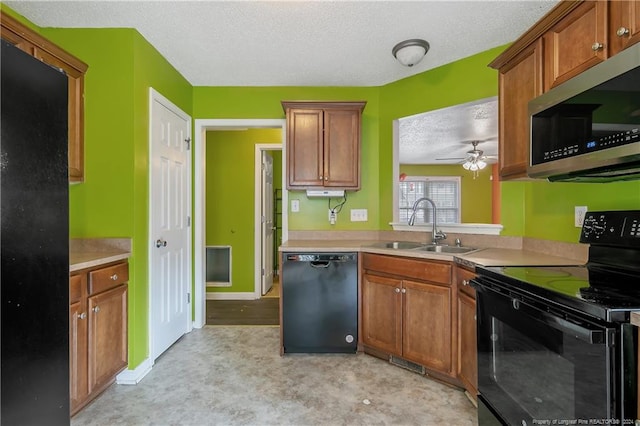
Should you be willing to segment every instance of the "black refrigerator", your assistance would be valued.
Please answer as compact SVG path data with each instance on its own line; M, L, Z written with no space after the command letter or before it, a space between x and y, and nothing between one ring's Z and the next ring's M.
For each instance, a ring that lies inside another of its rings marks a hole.
M0 244L1 258L0 281L0 328L0 423L6 425L46 425L69 424L69 226L67 152L68 125L67 78L62 72L43 63L3 40L1 51L1 132L0 145L1 223Z

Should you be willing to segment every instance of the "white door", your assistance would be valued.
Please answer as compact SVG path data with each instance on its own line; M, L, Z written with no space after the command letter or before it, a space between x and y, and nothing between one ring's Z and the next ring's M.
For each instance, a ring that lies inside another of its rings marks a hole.
M268 151L262 151L262 225L261 229L262 239L262 295L265 295L271 288L273 283L274 245L274 224L273 220L274 216L273 205L274 194L273 193L273 158Z
M184 334L190 330L191 305L190 296L190 158L189 154L190 134L190 117L151 88L150 95L150 236L149 282L150 286L150 354L152 362Z

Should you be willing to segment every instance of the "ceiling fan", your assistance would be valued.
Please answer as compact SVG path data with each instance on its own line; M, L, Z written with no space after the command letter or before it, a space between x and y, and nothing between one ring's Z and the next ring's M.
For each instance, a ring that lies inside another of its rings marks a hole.
M437 161L444 161L459 160L459 163L476 163L480 161L485 162L488 160L495 159L495 156L490 156L484 155L484 151L477 148L478 144L492 139L487 139L485 140L473 140L469 142L473 145L473 149L467 152L467 157L458 157L440 158L436 158Z

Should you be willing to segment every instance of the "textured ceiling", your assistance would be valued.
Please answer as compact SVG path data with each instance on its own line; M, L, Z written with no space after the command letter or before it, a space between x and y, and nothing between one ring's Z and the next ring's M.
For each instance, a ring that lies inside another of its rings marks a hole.
M2 2L41 27L99 28L126 27L137 29L193 86L379 86L428 70L515 40L556 4L558 0L444 1L82 1L39 1L26 0ZM457 163L471 148L470 140L482 140L478 147L488 155L497 155L497 116L495 103L446 109L403 119L401 123L400 154L402 163ZM390 53L397 42L412 38L422 38L430 43L431 48L422 62L410 68L400 65ZM481 109L490 119L473 119ZM447 161L435 158L455 158Z
M454 164L461 163L469 156L468 151L473 149L472 141L478 141L477 149L483 151L486 163L494 163L497 157L498 123L498 105L496 97L490 98L406 117L399 120L399 164Z
M556 4L558 0L445 1L46 1L23 0L2 2L41 27L135 27L193 86L375 86L389 83L515 40L543 15ZM396 43L410 38L423 38L432 46L423 61L411 68L402 66L392 57L391 50Z

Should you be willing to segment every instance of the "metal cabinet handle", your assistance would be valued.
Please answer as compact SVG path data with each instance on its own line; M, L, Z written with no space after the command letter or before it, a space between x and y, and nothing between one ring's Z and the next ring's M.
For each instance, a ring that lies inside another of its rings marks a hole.
M114 274L110 276L110 278L111 280L116 281L118 280L118 275L116 274Z
M406 293L406 289L404 288L400 291L404 294Z
M620 27L616 32L617 36L622 37L628 35L630 31L629 30L628 28L624 27Z
M321 174L319 177L319 180L323 180L323 176Z
M604 45L602 43L596 42L592 45L592 50L595 51L597 51L603 49Z
M329 179L326 175L324 178L325 181L328 181Z
M469 281L467 280L463 280L462 282L463 286L467 286L469 285Z
M160 239L159 238L156 242L156 247L158 248L162 247L166 247L167 245L167 241Z
M92 309L94 313L98 313L100 310L99 306L96 306Z
M84 320L86 317L87 316L85 312L84 312L80 314L77 314L77 318L81 320Z
M400 289L399 288L395 288L395 292L398 293L400 293Z

